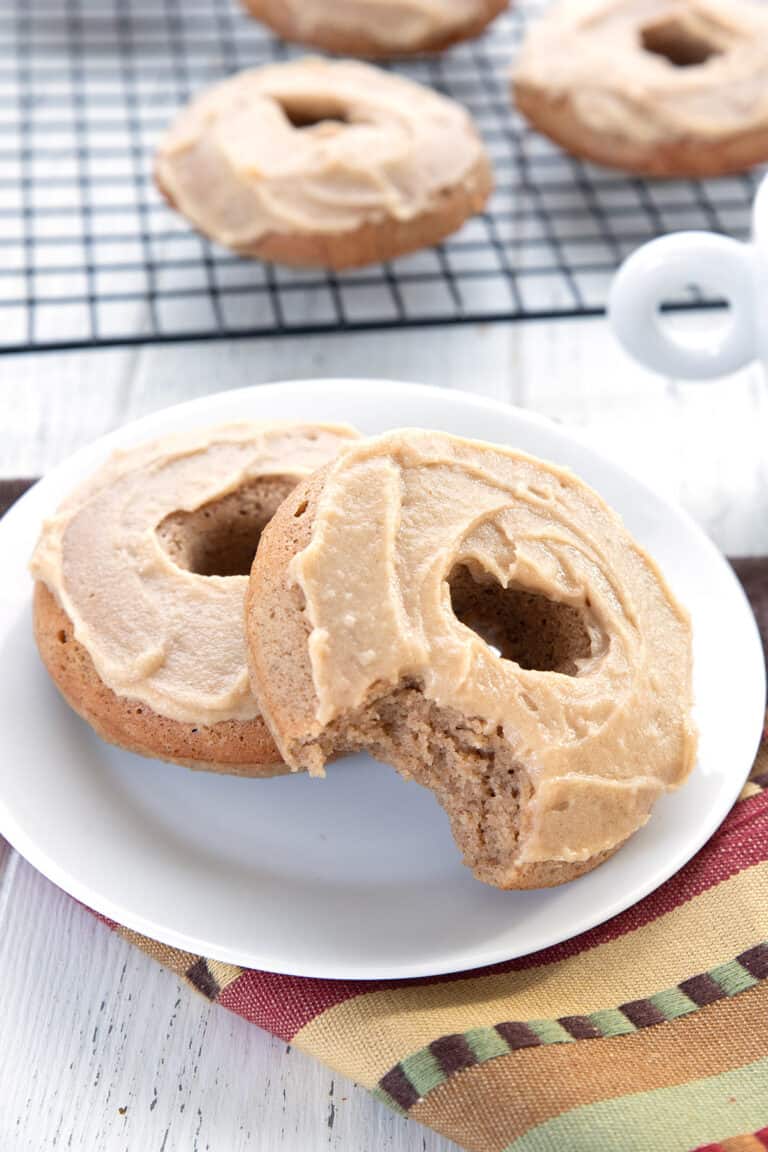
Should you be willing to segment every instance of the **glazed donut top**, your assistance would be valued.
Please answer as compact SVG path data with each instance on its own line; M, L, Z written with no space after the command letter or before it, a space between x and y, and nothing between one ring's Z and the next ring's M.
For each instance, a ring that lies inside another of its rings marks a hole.
M342 31L348 36L357 36L365 42L371 41L390 51L407 51L413 47L450 34L476 19L482 19L488 10L486 0L335 0L331 6L326 0L282 0L287 15L295 29L296 39L312 40L318 29L331 28Z
M746 0L563 0L535 24L525 40L513 81L547 90L550 97L568 96L581 122L597 131L644 141L667 140L670 136L693 135L709 138L744 132L768 122L768 10Z
M320 727L364 704L371 693L409 679L418 682L427 698L503 733L529 774L534 791L520 860L584 860L619 843L644 822L655 795L682 782L692 766L696 742L691 722L691 637L688 617L673 598L658 569L604 502L570 472L506 449L438 433L403 430L352 446L330 469L319 497L309 545L291 560L290 577L302 589L311 630L308 645ZM572 674L527 669L501 655L453 614L449 579L457 565L506 589L518 589L579 609L589 641Z
M376 219L408 220L434 207L441 192L468 179L485 152L469 115L460 105L416 83L362 63L308 58L244 72L205 91L180 115L159 148L156 160L157 180L177 207L204 231L230 247L244 247L269 234L304 234L348 232Z
M210 724L226 719L246 720L260 714L249 689L243 620L247 576L202 575L179 566L162 543L157 529L170 514L194 511L239 490L250 481L271 477L298 481L335 456L357 434L347 427L267 424L248 422L183 434L116 454L96 475L78 489L45 524L30 566L33 577L46 583L72 621L76 639L86 648L102 681L118 695L139 700L164 717L183 722Z

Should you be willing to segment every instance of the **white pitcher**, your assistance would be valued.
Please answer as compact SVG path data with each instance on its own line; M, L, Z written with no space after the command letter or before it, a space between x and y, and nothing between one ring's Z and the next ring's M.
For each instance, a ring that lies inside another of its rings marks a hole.
M760 185L753 207L753 238L748 244L705 231L680 232L651 241L633 253L622 265L613 283L609 303L609 316L615 332L626 349L640 362L655 371L677 378L702 379L731 374L756 359L762 360L768 374L768 176ZM691 344L675 337L660 321L658 306L684 284L698 281L712 286L730 305L729 322Z
M679 495L690 511L702 521L723 549L732 549L736 540L753 539L755 552L768 553L768 176L759 187L754 203L752 237L746 244L714 233L695 231L677 233L651 241L630 255L614 278L609 301L609 320L623 347L645 367L669 377L678 417L674 431L683 485ZM674 331L658 312L660 304L691 282L705 284L729 303L729 313L724 318L709 314L693 333ZM755 366L725 383L713 379L737 372L749 365ZM710 385L686 384L687 380L712 381Z

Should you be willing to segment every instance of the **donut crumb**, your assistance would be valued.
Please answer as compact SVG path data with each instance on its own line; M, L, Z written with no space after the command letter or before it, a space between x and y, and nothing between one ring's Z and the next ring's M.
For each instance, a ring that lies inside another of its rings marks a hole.
M322 750L324 762L343 752L366 750L377 759L393 765L404 778L431 789L450 819L453 835L467 864L479 879L503 887L511 882L520 831L521 814L533 791L524 765L516 759L502 730L429 700L417 682L405 682L327 726L313 743ZM313 756L308 743L298 757L302 760Z

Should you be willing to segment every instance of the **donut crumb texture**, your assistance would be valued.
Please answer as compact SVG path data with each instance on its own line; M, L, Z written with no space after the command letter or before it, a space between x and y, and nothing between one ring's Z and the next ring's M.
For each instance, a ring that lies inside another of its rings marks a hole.
M525 889L555 886L590 871L614 853L621 845L582 862L546 861L524 864L515 863L523 820L533 791L524 764L517 760L501 731L489 731L484 723L427 699L416 682L407 682L377 698L369 698L364 705L327 726L315 741L293 749L299 760L312 758L320 750L324 762L343 754L364 751L395 768L404 779L413 781L431 790L450 820L452 834L466 864L478 880L501 889Z

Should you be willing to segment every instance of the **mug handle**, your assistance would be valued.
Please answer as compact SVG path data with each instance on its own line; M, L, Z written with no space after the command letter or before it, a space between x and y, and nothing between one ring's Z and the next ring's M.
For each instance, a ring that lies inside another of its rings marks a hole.
M615 333L627 351L643 365L662 374L678 378L703 379L728 374L746 365L757 356L754 260L751 246L714 233L690 231L677 233L651 241L630 255L620 268L611 287L608 309L609 319ZM695 343L676 339L660 324L659 307L662 301L689 282L713 283L730 306L731 313L725 328L702 336Z

